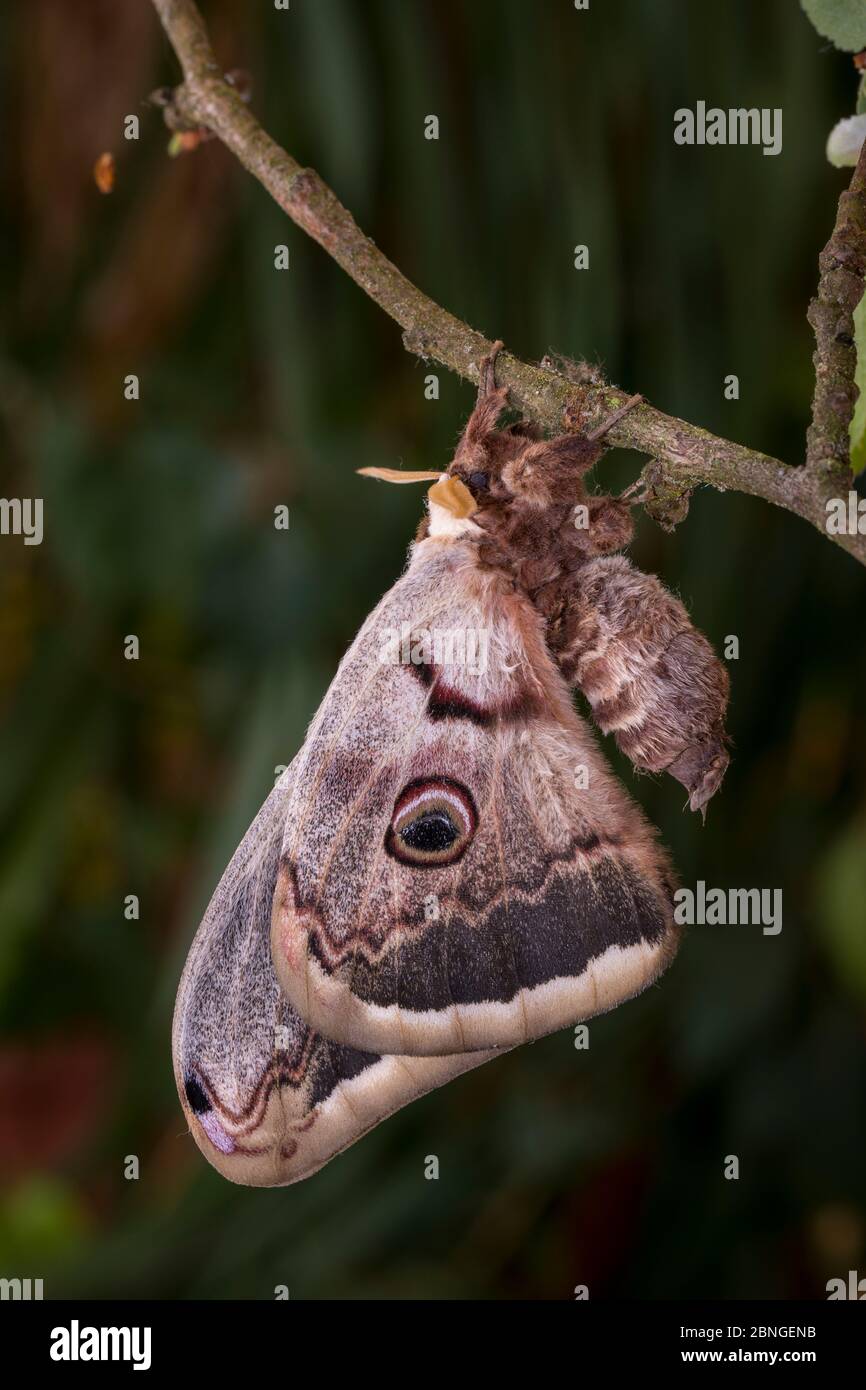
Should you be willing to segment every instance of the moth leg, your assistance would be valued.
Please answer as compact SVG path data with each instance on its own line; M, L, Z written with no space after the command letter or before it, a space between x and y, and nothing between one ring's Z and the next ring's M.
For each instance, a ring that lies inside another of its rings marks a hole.
M575 484L600 458L602 449L586 436L578 434L562 434L551 439L526 443L520 453L503 468L502 481L514 498L517 511L522 505L538 509L558 503L575 502L578 496Z
M498 339L493 345L491 353L483 359L479 369L479 383L475 406L466 423L455 453L455 462L470 459L477 461L489 439L496 436L496 425L507 404L507 388L495 386L495 362L504 344Z
M598 440L608 433L611 428L638 404L645 400L641 394L635 394L628 399L594 430L588 433L586 437L593 441Z
M687 788L691 810L702 811L720 785L729 761L728 738L723 724L729 695L729 675L706 638L693 626L683 605L654 577L639 572L622 555L598 556L570 575L564 575L535 596L535 601L548 620L548 641L568 683L584 692L600 730L613 734L618 745L639 771L668 772Z
M630 507L644 505L649 495L648 483L642 474L619 494L617 500L623 503L627 502Z
M496 391L495 374L495 367L496 361L504 345L503 340L496 340L493 344L490 353L482 361L479 374L479 384L476 404L481 404L485 398Z

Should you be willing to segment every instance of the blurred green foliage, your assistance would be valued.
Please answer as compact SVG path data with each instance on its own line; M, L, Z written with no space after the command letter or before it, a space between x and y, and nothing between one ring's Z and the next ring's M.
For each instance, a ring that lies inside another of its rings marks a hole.
M749 927L692 929L673 971L645 996L591 1025L587 1052L566 1031L481 1069L403 1111L301 1186L270 1192L235 1189L209 1170L186 1135L171 1076L169 1030L174 991L190 937L229 854L287 761L359 622L400 570L421 498L356 478L359 465L445 466L473 392L441 371L439 401L424 400L425 366L403 353L398 332L215 142L170 161L159 117L142 99L176 71L148 3L32 1L0 13L3 113L0 371L3 495L45 498L45 543L0 542L0 826L0 1173L0 1273L45 1278L47 1295L270 1298L279 1282L295 1297L569 1297L580 1282L596 1297L823 1296L825 1279L863 1265L866 1194L866 728L863 570L802 522L743 496L702 491L672 537L642 519L633 556L677 591L717 646L736 633L741 655L731 666L734 763L705 825L684 813L678 785L642 778L634 788L672 850L685 883L784 888L784 931L773 938ZM791 0L620 0L577 12L567 0L295 0L289 12L217 0L203 6L222 62L252 70L255 108L275 137L327 179L369 233L413 280L455 313L529 358L552 350L601 362L612 378L669 411L794 462L802 458L811 390L811 340L804 314L844 178L823 159L827 130L854 102L850 59L829 49ZM675 147L672 112L697 102L784 108L783 152ZM636 476L637 458L609 456L598 473L606 491ZM90 171L101 150L117 157L116 191L100 196ZM273 270L274 245L290 245L291 271ZM590 271L573 270L574 244L590 245ZM121 139L127 113L141 117L141 140ZM440 1181L423 1180L424 1155L440 1156ZM124 376L140 376L140 401L123 400ZM140 661L122 659L128 633L140 636ZM273 529L276 505L291 507L289 532ZM422 138L427 114L440 116L440 140ZM723 1179L727 1154L740 1155L740 1180ZM740 400L723 399L726 374L739 375ZM140 1180L123 1179L128 1154L140 1156ZM139 895L140 919L124 917L126 895Z

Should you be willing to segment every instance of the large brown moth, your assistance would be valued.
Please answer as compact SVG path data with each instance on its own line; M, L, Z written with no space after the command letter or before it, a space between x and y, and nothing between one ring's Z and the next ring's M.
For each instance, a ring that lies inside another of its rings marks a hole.
M381 1057L335 1044L314 1033L293 1011L279 990L269 954L271 912L294 769L290 767L281 777L250 828L221 879L190 950L177 997L173 1033L174 1076L191 1133L205 1157L229 1180L256 1186L284 1185L306 1177L396 1109L462 1072L487 1060L491 1053L435 1058Z
M506 392L495 389L492 358L482 370L479 399L449 470L429 491L429 511L404 575L369 616L341 664L298 757L288 806L272 925L275 973L290 1003L311 1026L344 1045L383 1052L429 1056L516 1045L609 1009L653 982L677 950L671 869L650 825L608 769L572 703L567 680L582 687L602 728L613 730L639 769L667 768L688 787L692 806L703 809L728 764L723 726L728 680L706 640L693 629L682 605L612 552L631 536L628 506L611 498L587 499L587 526L576 526L571 515L584 494L580 477L602 452L597 441L575 433L543 441L521 424L497 430Z
M175 1009L174 1048L176 1082L196 1142L215 1167L237 1181L274 1185L306 1176L400 1105L504 1049L608 1010L657 979L677 950L672 871L655 832L605 764L568 688L581 689L601 730L612 733L639 770L668 770L686 786L692 808L704 810L727 766L727 674L678 601L616 553L632 536L625 500L587 495L581 478L603 451L597 437L575 432L545 442L522 422L498 429L507 394L494 383L495 354L483 365L478 400L448 471L436 478L406 572L370 615L342 662L298 755L271 795L223 875L190 953Z

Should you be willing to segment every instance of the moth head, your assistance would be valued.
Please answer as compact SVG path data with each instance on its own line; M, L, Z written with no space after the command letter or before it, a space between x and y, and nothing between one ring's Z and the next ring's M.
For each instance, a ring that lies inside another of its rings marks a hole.
M478 824L478 815L472 795L464 785L450 777L411 780L398 795L385 838L385 848L392 857L405 864L420 867L434 867L452 864L461 858L471 842Z
M478 505L471 491L459 477L444 473L437 482L428 490L429 534L434 537L455 537L478 534L478 527L471 518L478 509Z

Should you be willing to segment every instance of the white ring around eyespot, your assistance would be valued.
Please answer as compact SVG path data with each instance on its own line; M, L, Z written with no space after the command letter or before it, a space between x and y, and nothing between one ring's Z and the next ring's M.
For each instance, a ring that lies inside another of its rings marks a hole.
M465 835L472 831L472 822L470 814L464 800L455 793L438 785L434 785L425 790L420 792L410 801L400 808L399 815L394 818L402 824L408 813L432 800L446 801L453 805L458 812L463 822Z

